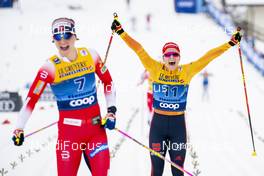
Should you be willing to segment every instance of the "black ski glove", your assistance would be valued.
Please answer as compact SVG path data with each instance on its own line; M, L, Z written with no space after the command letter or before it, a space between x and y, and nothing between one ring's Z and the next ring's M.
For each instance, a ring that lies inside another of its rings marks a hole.
M231 46L235 46L237 44L241 41L242 36L239 31L235 31L237 32L233 34L229 42L228 42Z
M14 130L12 139L14 143L14 145L19 146L21 146L23 144L24 140L24 131L21 129L17 129L15 130Z
M119 35L121 35L124 31L119 21L115 19L114 19L113 23L112 21L111 29L116 33Z

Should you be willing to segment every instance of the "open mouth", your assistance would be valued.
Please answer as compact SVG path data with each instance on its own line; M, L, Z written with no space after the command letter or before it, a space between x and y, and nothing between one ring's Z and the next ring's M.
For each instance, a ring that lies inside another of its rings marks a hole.
M174 65L177 63L173 61L174 62L169 62L169 65L173 66Z
M70 46L69 45L67 46L60 46L60 49L64 51L68 50Z

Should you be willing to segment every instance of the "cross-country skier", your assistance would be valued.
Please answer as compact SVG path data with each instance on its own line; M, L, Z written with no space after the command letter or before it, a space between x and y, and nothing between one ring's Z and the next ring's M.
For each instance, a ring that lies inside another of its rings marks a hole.
M185 114L187 99L187 95L190 82L192 78L214 59L222 54L232 46L236 45L241 40L241 36L239 32L233 35L230 41L210 50L203 56L197 60L188 64L179 65L180 59L180 51L179 47L176 43L170 42L166 43L162 48L163 62L159 62L153 59L138 42L133 39L122 27L119 21L115 19L112 23L111 29L115 31L124 41L138 56L144 67L148 71L153 82L153 103L154 113L151 124L149 139L149 147L165 156L168 149L171 160L177 164L183 167L186 153L186 137ZM151 173L152 176L161 176L164 168L164 161L154 155L151 155L152 170ZM182 176L184 173L172 166L172 176Z
M152 104L153 104L152 83L152 79L151 81L150 76L147 70L143 70L145 71L141 74L141 78L139 83L138 84L138 85L142 85L145 81L146 79L148 82L147 100L148 114L147 121L148 119L148 124L150 124L151 119L153 115L153 108Z
M151 20L152 16L151 13L147 13L146 16L146 28L149 32L151 29Z
M107 176L108 171L110 164L109 150L105 128L113 129L116 121L115 116L116 111L115 94L115 90L112 83L112 79L108 70L105 65L103 65L100 57L96 51L92 49L82 48L76 48L75 45L77 38L75 31L75 23L72 19L64 18L58 18L52 22L52 31L53 41L58 50L58 53L49 58L39 70L35 79L30 89L23 107L20 111L13 139L15 145L22 145L24 141L24 128L40 96L47 84L50 84L52 90L56 98L59 112L58 131L58 137L56 150L57 158L57 170L59 176L76 176L77 174L82 154L83 153L93 176ZM107 113L104 122L104 129L101 123L101 119L100 110L97 98L96 83L95 75L97 75L104 85L104 90L107 106Z
M203 91L202 95L202 99L205 100L209 101L209 89L208 91L209 83L209 77L213 75L212 74L205 70L205 72L204 70L201 74L202 78Z

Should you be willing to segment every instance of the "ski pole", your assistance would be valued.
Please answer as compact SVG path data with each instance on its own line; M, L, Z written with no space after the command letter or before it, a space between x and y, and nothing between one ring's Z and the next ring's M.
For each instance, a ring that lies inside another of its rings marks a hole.
M254 139L252 127L251 118L249 105L248 100L248 98L246 86L245 76L243 64L242 58L242 54L240 46L240 41L238 44L238 51L240 59L240 62L242 77L244 87L244 91L245 95L246 103L247 110L249 123L251 135L251 137L253 148L252 156L256 156L256 152L255 148ZM237 29L238 33L241 29L239 26Z
M113 30L111 36L112 37L110 37L107 49L103 63L103 65L106 63L108 55L112 41L113 37L115 32ZM113 13L114 19L118 19L118 17L117 13Z
M116 132L117 130L118 132L132 140L141 146L148 150L153 154L163 160L168 162L174 167L183 172L184 172L190 176L194 176L189 172L187 171L182 167L173 162L165 157L159 153L143 144L134 138L130 136L126 133L117 128L115 128Z
M112 41L113 37L115 32L113 31L112 31L109 41L108 45L104 59L104 60L100 65L101 69L105 64L107 60L108 56L108 55ZM117 19L118 18L117 13L113 13L114 19ZM97 85L97 90L99 88L100 80L99 78Z
M55 122L54 122L44 127L37 130L26 135L25 134L25 138L26 138L41 131L54 125L58 123L57 121Z

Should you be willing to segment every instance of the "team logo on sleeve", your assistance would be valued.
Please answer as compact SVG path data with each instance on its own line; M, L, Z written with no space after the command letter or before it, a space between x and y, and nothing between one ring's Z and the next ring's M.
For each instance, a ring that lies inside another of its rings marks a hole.
M103 67L101 69L101 73L104 74L107 70L107 68L104 64Z
M39 80L37 84L36 85L35 89L33 91L34 94L39 95L45 84L43 81Z

